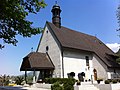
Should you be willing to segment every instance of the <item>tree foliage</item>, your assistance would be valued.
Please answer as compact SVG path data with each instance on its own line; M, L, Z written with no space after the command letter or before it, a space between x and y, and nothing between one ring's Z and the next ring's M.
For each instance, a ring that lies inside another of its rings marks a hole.
M8 74L8 77L5 73L4 75L1 75L0 78L0 86L7 86L9 83L10 76Z
M117 31L119 31L120 32L120 6L119 4L117 11L117 15L118 23L118 27ZM120 38L120 34L118 35Z
M24 80L24 77L22 76L18 76L15 78L15 82L17 85L21 85Z
M24 37L32 37L30 36L38 34L42 31L41 30L40 28L35 28L31 26L33 22L31 22L28 20L26 20L26 16L30 15L28 14L30 13L37 14L37 11L38 13L40 9L45 7L46 5L44 1L45 0L0 0L0 42L1 40L0 44L0 48L4 48L3 43L6 43L16 45L17 41L18 42L16 38L16 35L20 35Z

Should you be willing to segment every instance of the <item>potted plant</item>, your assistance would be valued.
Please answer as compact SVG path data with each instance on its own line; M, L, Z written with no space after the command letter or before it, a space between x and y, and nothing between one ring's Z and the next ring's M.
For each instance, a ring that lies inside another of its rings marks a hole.
M101 83L99 82L104 80L102 78L98 78L97 81L98 85L99 84Z
M112 81L113 84L117 83L117 81L118 80L114 79Z
M81 85L81 83L78 79L76 85Z
M110 80L105 80L104 83L106 84L110 84Z
M73 72L71 72L68 74L70 78L73 78L75 75L75 73Z

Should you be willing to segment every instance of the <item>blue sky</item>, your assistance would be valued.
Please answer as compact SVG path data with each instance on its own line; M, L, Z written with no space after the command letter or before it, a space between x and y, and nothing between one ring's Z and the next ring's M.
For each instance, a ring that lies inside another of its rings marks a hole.
M61 14L62 22L62 26L64 26L80 32L86 33L95 36L95 34L98 38L106 44L109 44L120 43L120 38L116 35L120 34L115 30L119 27L118 26L116 15L116 11L119 4L120 3L119 0L57 0L62 10ZM33 50L36 51L40 38L41 34L35 36L33 36L30 38L24 38L20 36L17 36L18 42L17 46L8 45L6 44L5 48L1 50L0 51L0 74L14 75L18 75L24 73L19 71L21 63L22 63L22 58L26 56L27 54L31 52L31 49L33 46ZM33 25L35 27L44 27L46 21L50 21L51 22L52 15L51 12L52 7L55 3L56 0L45 0L45 1L48 5L45 9L41 9L39 13L36 15L31 14L25 19L27 19L34 22Z

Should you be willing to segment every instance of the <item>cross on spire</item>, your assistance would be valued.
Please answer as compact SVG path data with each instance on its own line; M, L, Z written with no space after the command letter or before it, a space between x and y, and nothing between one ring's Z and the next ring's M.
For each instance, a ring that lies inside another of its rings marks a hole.
M31 52L33 52L33 46L31 49Z
M55 4L57 4L57 1L55 1Z

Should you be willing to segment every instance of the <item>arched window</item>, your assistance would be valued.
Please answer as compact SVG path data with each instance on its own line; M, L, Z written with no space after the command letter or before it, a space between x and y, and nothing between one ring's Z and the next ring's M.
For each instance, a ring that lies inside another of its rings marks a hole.
M46 52L50 49L48 48L50 47L46 46Z
M87 56L85 56L86 62L86 66L89 66L89 57Z

